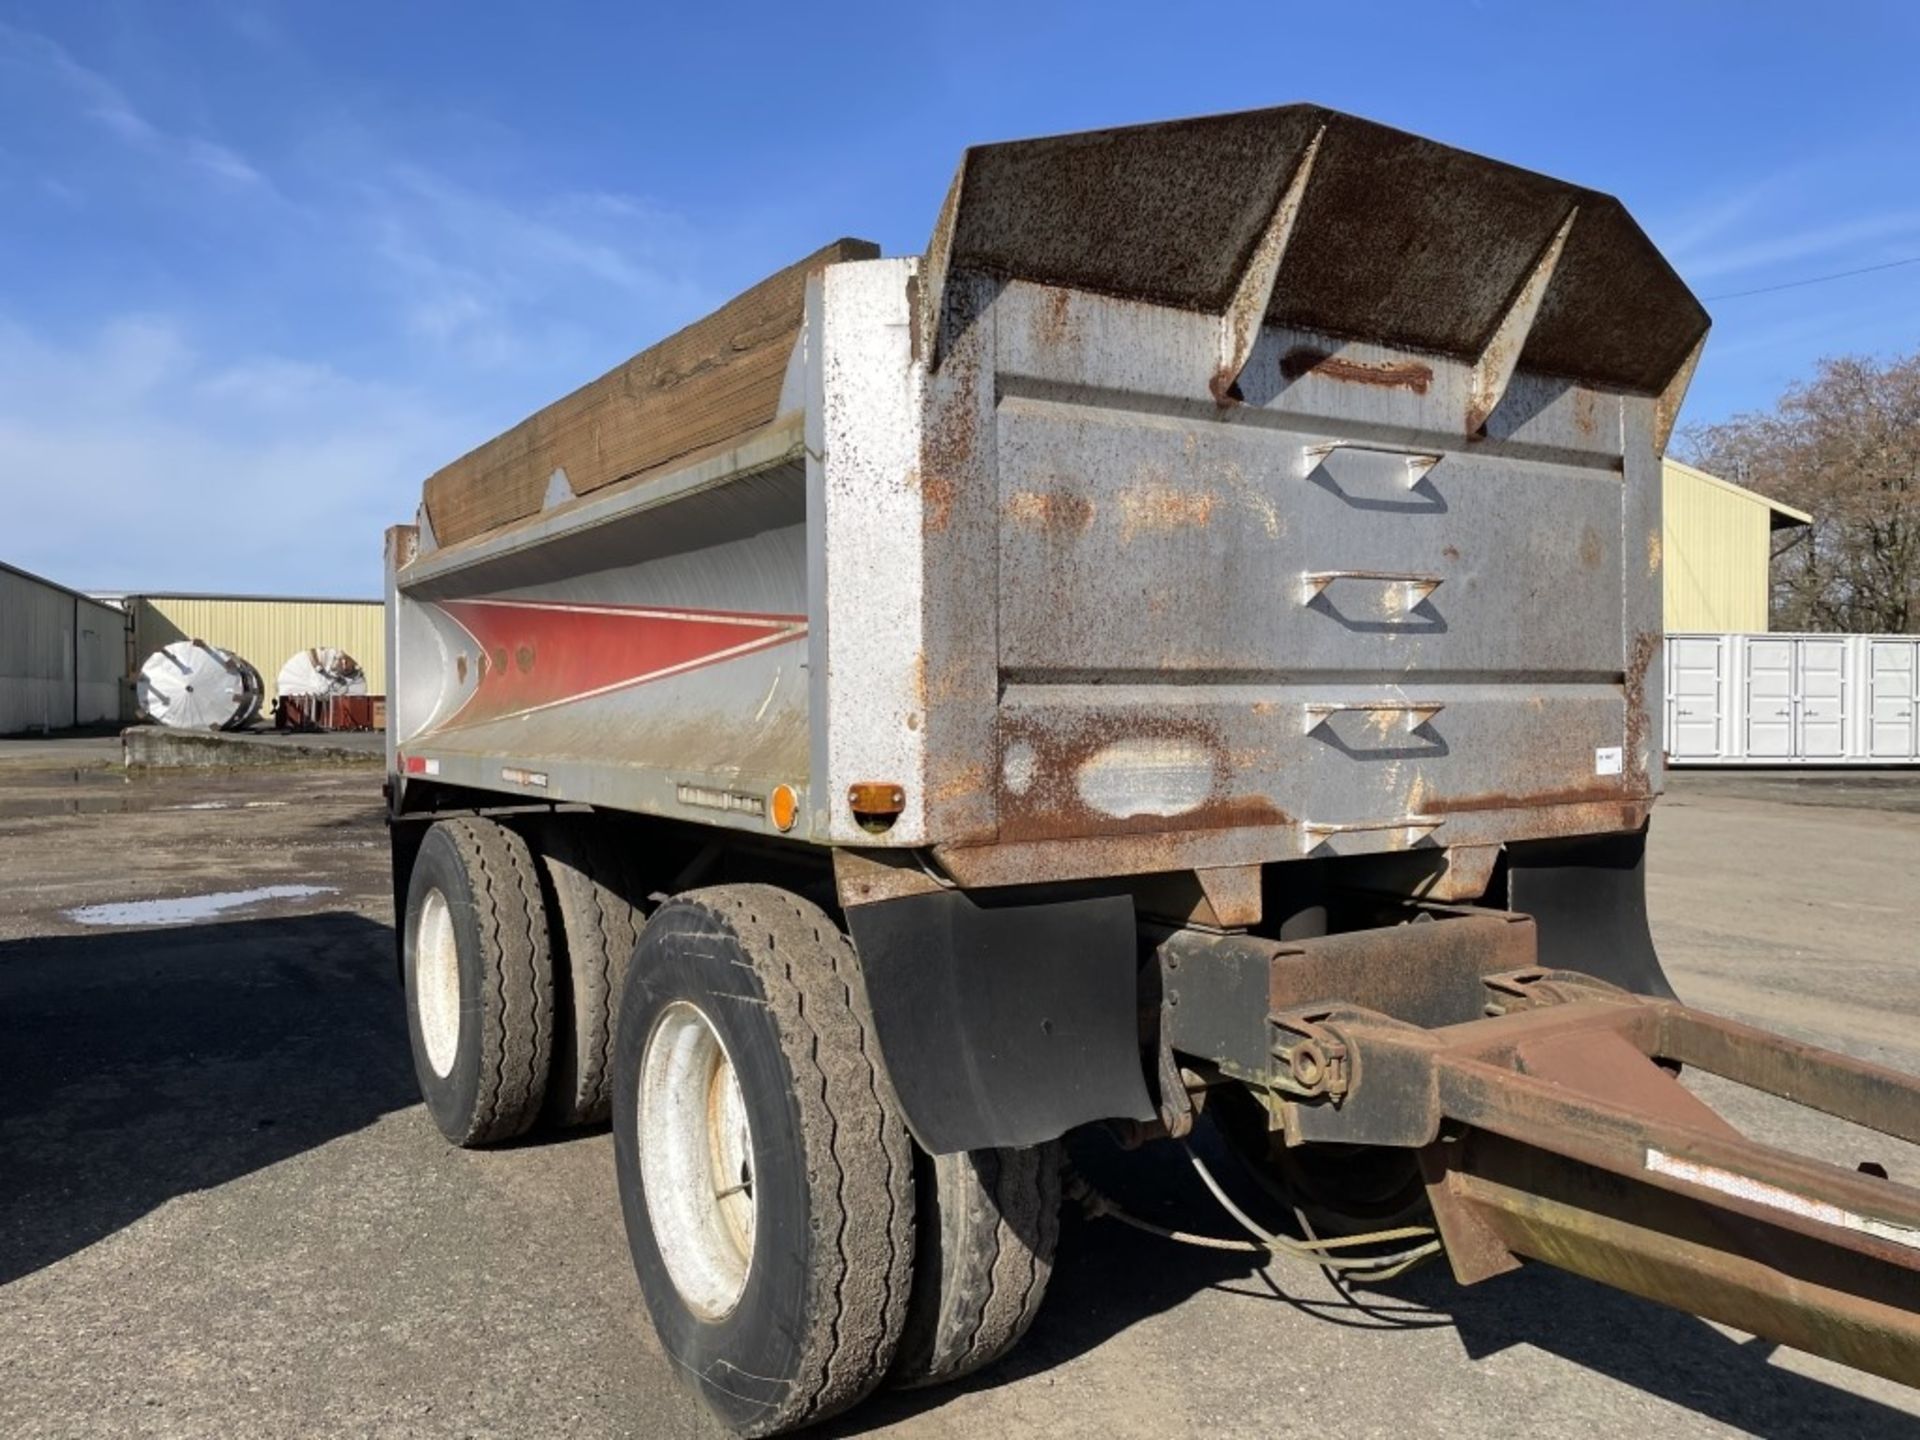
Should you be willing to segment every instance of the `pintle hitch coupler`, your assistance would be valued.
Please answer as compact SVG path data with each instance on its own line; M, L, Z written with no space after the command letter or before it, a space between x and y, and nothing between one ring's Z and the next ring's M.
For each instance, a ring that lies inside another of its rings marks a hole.
M1641 997L1577 972L1526 969L1487 975L1485 1017L1439 1028L1413 1025L1361 1007L1330 1004L1279 1011L1269 1017L1279 1124L1287 1143L1335 1142L1416 1149L1455 1276L1468 1284L1537 1260L1889 1378L1920 1385L1920 1190L1885 1178L1881 1166L1838 1166L1748 1138L1679 1081L1683 1069L1711 1074L1910 1143L1920 1143L1920 1079L1661 999Z

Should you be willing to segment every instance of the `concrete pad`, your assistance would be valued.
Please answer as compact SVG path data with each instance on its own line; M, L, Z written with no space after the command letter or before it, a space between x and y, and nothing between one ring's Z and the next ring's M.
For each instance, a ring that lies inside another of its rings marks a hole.
M385 732L283 732L274 730L208 731L176 729L155 725L144 725L129 728L121 734L124 762L129 770L188 767L242 768L267 765L378 764L385 760Z

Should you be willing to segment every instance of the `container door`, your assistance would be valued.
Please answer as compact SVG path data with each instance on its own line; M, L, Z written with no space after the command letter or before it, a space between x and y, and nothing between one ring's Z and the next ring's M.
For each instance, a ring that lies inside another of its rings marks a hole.
M1788 760L1794 757L1794 697L1795 641L1765 637L1746 638L1746 757L1750 760Z
M1797 641L1799 653L1798 699L1798 758L1809 760L1838 760L1847 758L1847 716L1846 712L1847 640L1840 638L1810 638Z
M1916 674L1916 643L1908 640L1873 640L1868 643L1868 753L1871 758L1898 761L1920 756L1920 736L1916 732L1916 720L1920 715L1920 674Z
M1722 753L1722 725L1726 707L1726 677L1727 641L1722 637L1681 636L1669 638L1670 669L1669 690L1670 721L1666 738L1669 757L1678 762L1718 759Z

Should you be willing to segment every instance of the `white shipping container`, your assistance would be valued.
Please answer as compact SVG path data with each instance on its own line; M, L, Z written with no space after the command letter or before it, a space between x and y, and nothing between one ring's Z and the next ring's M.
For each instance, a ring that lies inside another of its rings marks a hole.
M1667 636L1665 744L1669 765L1891 765L1920 763L1920 637L1854 634L1675 634Z

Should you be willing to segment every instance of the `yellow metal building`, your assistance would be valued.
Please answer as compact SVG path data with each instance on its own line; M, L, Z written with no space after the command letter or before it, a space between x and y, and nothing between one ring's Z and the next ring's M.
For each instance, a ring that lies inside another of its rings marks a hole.
M387 694L383 605L378 601L186 594L139 594L125 597L132 627L131 666L135 671L149 654L172 641L195 638L238 653L259 669L271 698L281 666L299 651L319 647L339 648L353 656L366 672L369 694Z
M1665 460L1662 541L1665 619L1667 633L1766 632L1769 627L1770 563L1773 532L1811 523L1810 515L1676 460Z

